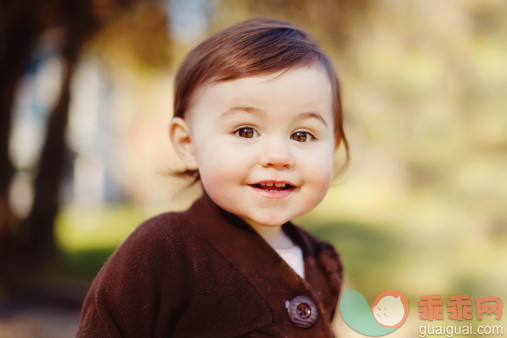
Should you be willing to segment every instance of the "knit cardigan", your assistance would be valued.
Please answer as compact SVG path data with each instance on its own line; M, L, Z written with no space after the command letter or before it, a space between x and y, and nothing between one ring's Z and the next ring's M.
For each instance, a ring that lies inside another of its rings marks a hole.
M103 266L93 283L83 305L77 337L235 337L239 336L258 337L333 337L330 324L334 315L342 280L342 265L338 255L331 245L320 241L305 231L289 222L283 225L283 231L303 250L305 278L301 279L264 239L240 218L223 210L205 194L185 212L162 214L143 223L128 237ZM318 311L318 317L311 327L303 328L296 325L288 314L287 302L299 296L305 296L313 301Z

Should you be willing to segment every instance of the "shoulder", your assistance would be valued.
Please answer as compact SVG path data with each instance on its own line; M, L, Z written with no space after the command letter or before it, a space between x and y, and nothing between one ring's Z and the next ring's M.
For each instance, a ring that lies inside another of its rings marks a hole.
M103 273L107 273L116 275L118 272L127 273L137 271L149 271L152 273L164 271L168 265L184 270L185 266L188 266L189 260L196 259L194 247L202 247L202 240L193 229L192 221L184 217L183 213L175 212L171 212L155 216L141 223L121 244L109 258L102 269Z
M191 227L187 226L190 221L184 219L182 213L178 212L168 212L150 218L140 224L129 236L124 243L147 246L148 245L155 245L157 246L165 243L169 240L172 242L187 238L192 234Z
M188 225L181 213L166 213L151 218L140 224L124 241L107 260L97 275L91 289L91 293L97 293L97 298L122 298L122 295L144 295L151 286L155 289L164 284L182 287L193 274L194 261L200 260L193 248L202 246L201 242Z
M149 336L153 329L152 325L163 309L167 312L176 311L183 307L193 288L192 281L193 271L191 246L196 244L189 226L185 226L185 220L180 213L166 213L149 219L138 226L133 232L117 249L109 258L97 275L88 293L83 306L79 337L99 331L101 336L117 336L119 328L130 336Z

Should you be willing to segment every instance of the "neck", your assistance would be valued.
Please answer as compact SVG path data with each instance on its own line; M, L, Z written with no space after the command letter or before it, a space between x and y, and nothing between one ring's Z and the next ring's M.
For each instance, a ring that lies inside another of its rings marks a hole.
M277 250L281 250L288 249L294 246L294 244L290 238L286 235L282 229L282 226L277 226L273 227L261 225L253 221L249 220L245 220L273 249Z

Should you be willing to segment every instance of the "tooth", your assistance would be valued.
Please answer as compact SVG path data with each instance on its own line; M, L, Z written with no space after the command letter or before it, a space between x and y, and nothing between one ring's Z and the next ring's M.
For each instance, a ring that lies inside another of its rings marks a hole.
M269 187L273 186L273 183L271 182L266 183L264 184Z
M285 187L285 183L276 183L275 186L278 187Z

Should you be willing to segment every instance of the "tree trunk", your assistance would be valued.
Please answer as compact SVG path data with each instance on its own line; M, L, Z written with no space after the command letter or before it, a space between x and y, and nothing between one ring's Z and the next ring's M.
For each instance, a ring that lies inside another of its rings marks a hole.
M28 65L35 42L42 29L41 23L38 17L41 2L35 1L31 3L14 0L16 1L6 1L3 9L9 11L9 15L1 16L6 21L1 23L4 29L0 37L0 144L0 264L10 256L16 248L16 228L18 219L11 209L9 203L9 187L15 171L9 156L9 139L11 131L14 101L16 92L16 88Z
M29 234L26 251L29 256L39 258L43 260L51 260L55 258L58 252L54 236L54 226L59 207L59 192L68 153L66 142L66 134L71 94L71 83L78 59L82 44L81 40L76 38L68 33L61 56L67 61L61 85L60 98L50 117L45 140L40 159L38 171L34 184L34 203L30 214L25 224Z

